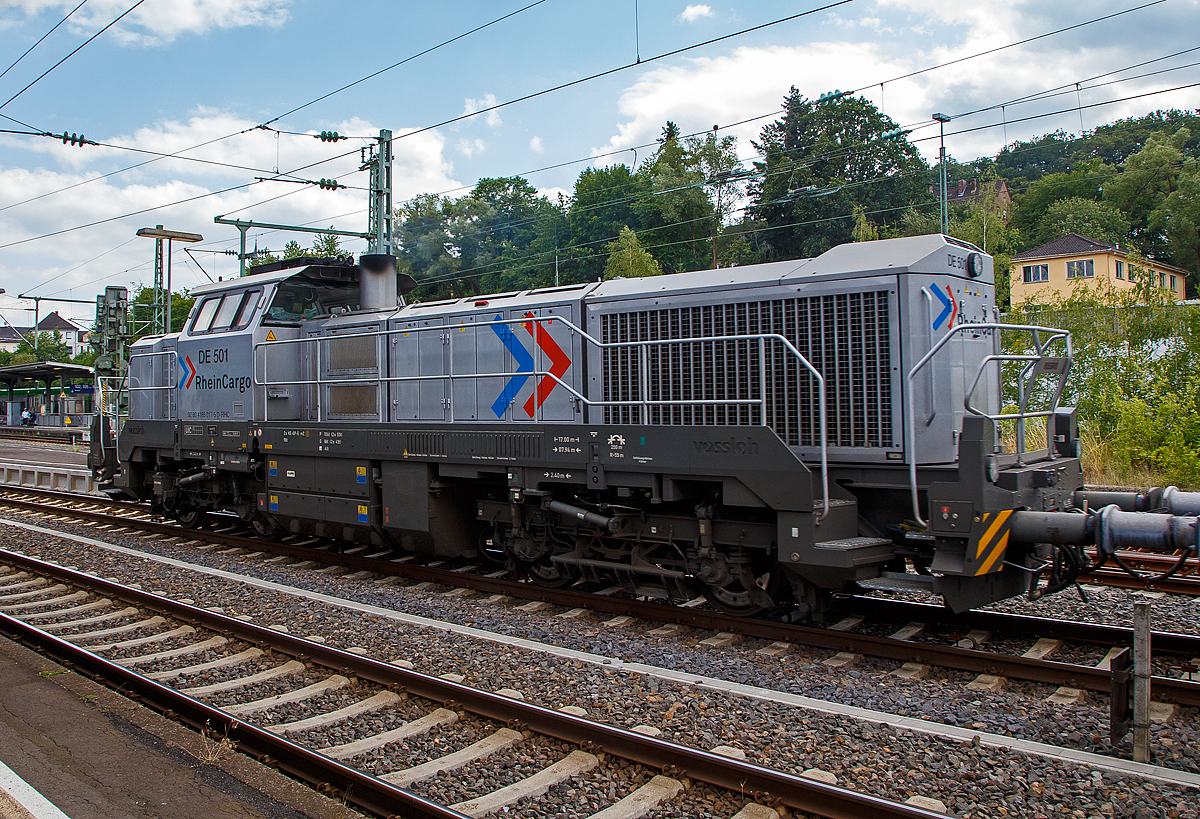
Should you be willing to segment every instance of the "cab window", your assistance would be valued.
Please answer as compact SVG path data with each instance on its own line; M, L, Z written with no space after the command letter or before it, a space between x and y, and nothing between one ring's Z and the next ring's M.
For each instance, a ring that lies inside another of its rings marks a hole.
M279 284L263 319L267 323L298 323L304 320L346 310L357 310L360 302L360 287L358 281L331 281L314 279L303 275L298 275Z
M250 323L261 296L261 288L252 290L232 292L207 298L201 303L190 330L191 335L242 329Z
M213 318L221 301L221 296L206 298L201 304L193 321L190 332L193 334L208 332L210 326Z

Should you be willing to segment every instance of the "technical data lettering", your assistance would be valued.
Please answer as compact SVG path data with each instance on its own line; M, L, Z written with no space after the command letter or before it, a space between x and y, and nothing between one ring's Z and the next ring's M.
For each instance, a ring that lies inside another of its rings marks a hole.
M196 419L228 419L232 418L232 412L229 410L204 410L200 411L189 411L186 417Z
M565 454L581 454L583 450L578 436L564 435L555 435L553 438L553 445L551 449L552 453Z
M543 472L542 479L569 481L572 479L572 473L568 472L547 470Z
M335 445L339 446L343 444L343 432L337 431L338 432L320 431L318 451L329 451L331 446Z

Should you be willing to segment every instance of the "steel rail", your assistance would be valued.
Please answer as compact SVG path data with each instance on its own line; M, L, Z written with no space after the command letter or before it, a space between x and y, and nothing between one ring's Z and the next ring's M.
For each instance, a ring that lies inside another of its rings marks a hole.
M648 767L677 772L727 790L781 802L789 807L832 819L858 819L863 816L902 819L945 819L942 814L729 758L466 686L303 639L0 548L0 561L144 608L301 659L428 700L461 707L481 717L523 727L589 749L600 750ZM432 803L253 726L1 613L0 627L119 687L157 710L178 715L194 727L219 725L240 748L305 781L313 782L312 772L320 769L327 794L332 786L341 797L382 816L461 817L458 813Z
M774 641L784 641L835 652L848 652L903 662L916 662L955 670L988 674L1057 686L1065 686L1106 693L1111 690L1111 671L1087 666L928 643L920 643L781 622L733 616L717 612L637 600L596 595L587 592L546 587L452 570L283 544L236 535L182 528L175 524L122 518L66 507L51 507L51 511L66 513L80 519L126 527L135 526L148 532L198 539L354 569L401 576L420 582L466 588L482 593L508 595L572 608L581 607L596 611ZM1155 697L1182 705L1200 708L1200 683L1155 675L1152 682ZM1200 647L1200 638L1175 633L1170 638L1182 654ZM0 497L0 503L45 513L48 508L35 503ZM1077 628L1095 629L1087 641L1103 643L1108 627L1075 624ZM925 605L921 612L930 614L939 607Z
M957 616L943 607L930 604L854 595L850 600L849 608L858 613L894 621L913 620L928 624L952 625L962 629L979 629L1007 634L1032 635L1062 639L1077 643L1086 643L1110 647L1132 646L1133 629L1129 627L1084 623L1042 617L976 610ZM1152 631L1151 651L1189 657L1200 656L1200 636L1172 632Z

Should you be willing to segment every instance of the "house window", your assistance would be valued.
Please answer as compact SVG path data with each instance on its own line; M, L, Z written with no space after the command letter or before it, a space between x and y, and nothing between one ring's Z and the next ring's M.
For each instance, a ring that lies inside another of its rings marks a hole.
M1159 277L1159 285L1162 289L1166 287L1166 274L1160 271L1158 275Z
M1048 282L1048 265L1044 264L1042 265L1031 265L1023 266L1023 282L1026 283Z
M1089 278L1094 277L1094 260L1089 259L1087 260L1071 261L1067 263L1066 277L1069 279L1076 278Z
M1170 288L1172 291L1176 290L1176 276L1171 274L1170 279Z
M1116 260L1116 279L1124 279L1124 262L1120 260Z

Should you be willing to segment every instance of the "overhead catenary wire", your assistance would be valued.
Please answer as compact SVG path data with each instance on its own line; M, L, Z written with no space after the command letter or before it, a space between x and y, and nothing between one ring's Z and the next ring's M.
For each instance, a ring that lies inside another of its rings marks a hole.
M0 74L0 79L4 76L39 45L70 18L76 12L89 1L87 0L82 0L79 4L69 12L34 43L5 69Z
M732 36L736 36L736 34L732 35L726 35L725 37L717 38L715 40L723 40L728 37ZM210 196L216 193L224 192L225 191L210 192ZM476 113L471 115L474 115L480 113L485 113L487 109L485 109L485 112L474 112ZM1078 26L1069 26L1069 28L1078 28ZM756 26L756 28L763 28L763 26ZM716 42L715 41L706 41L706 43L700 43L705 44L708 42ZM170 205L163 205L163 207L170 207ZM145 211L138 211L138 213L145 213ZM81 227L90 227L91 225L86 226L78 226ZM1098 19L1105 19L1112 16L1110 16L1103 18ZM58 235L58 233L53 234L47 234L50 235ZM1108 103L1096 103L1099 104L1110 104ZM690 48L694 48L697 46L691 46ZM112 220L102 220L105 221L114 221ZM322 162L328 161L332 161L330 160L325 160ZM677 52L671 52L674 53L679 53L677 49ZM804 13L812 13L811 11ZM819 10L811 10L814 11L821 11ZM661 59L659 58L651 58L654 59ZM836 5L842 5L840 4L833 4ZM1153 4L1146 4L1149 5L1155 5ZM747 29L750 30L756 30L754 29ZM687 50L685 49L678 49L681 50ZM504 104L510 104L508 103L501 103ZM1021 42L1027 42L1026 40ZM430 127L436 127L435 125ZM334 159L338 159L335 156ZM310 165L305 167L311 167ZM244 187L243 185L238 187ZM201 196L196 198L202 198ZM120 219L117 216L116 219ZM9 244L4 246L10 246ZM784 18L787 19L792 19L790 18ZM233 189L227 189L230 190L235 190ZM1134 10L1129 10L1132 11ZM765 24L768 25L770 24ZM996 49L991 49L994 50ZM496 106L499 107L501 106ZM96 222L99 223L101 222Z
M269 124L376 76L489 27L540 4L547 0L538 1L476 27L465 33L441 42L372 74L308 102L263 123L205 141L173 153L167 154L70 185L63 188L2 207L0 212L65 192L96 181L121 174L167 158L183 158L182 154L219 142L263 128ZM8 120L40 134L46 131L0 112L0 116Z
M81 50L145 2L147 0L138 0L132 6L94 34L89 37L77 47L13 95L0 105L0 109L2 109Z

